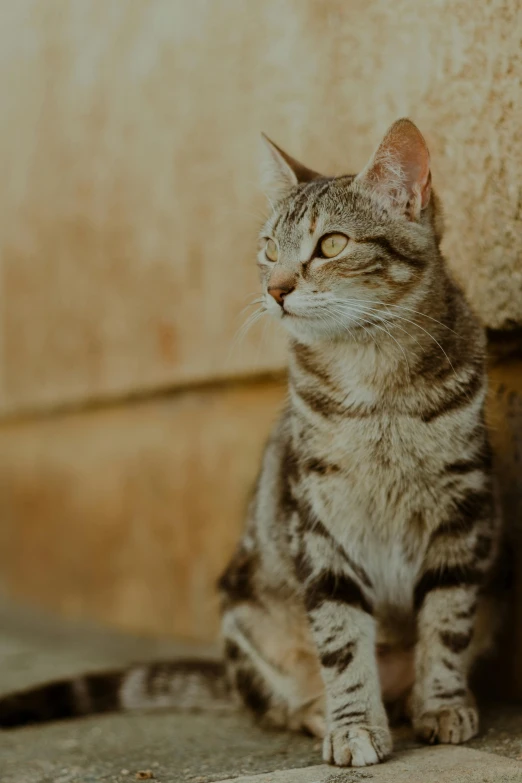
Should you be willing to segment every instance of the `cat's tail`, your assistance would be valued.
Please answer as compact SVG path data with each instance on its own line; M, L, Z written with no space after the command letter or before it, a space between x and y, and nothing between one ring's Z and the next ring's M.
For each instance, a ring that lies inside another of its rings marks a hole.
M11 728L26 725L107 712L146 709L172 708L186 710L230 710L236 707L227 682L224 664L218 661L206 660L181 660L177 661L136 665L126 669L89 674L53 682L0 697L0 728Z

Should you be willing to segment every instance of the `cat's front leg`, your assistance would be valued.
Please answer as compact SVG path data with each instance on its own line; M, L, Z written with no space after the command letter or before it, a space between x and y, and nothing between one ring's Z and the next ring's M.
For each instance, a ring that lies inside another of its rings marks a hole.
M477 734L479 726L478 712L472 695L468 688L468 676L471 660L470 649L473 637L478 588L464 584L449 588L441 587L433 590L427 595L419 615L419 637L416 653L416 676L412 703L414 728L418 737L430 743L444 743L459 744L468 740Z
M356 576L341 567L332 570L332 563L339 565L339 553L332 550L329 558L323 538L320 558L309 553L300 555L297 571L302 577L306 608L312 632L319 654L326 695L327 723L322 755L326 762L342 766L364 766L379 763L391 754L392 741L381 696L375 650L375 622L371 613L371 607Z
M496 554L496 543L494 513L488 521L488 511L492 511L493 501L485 492L481 494L481 503L476 503L476 519L468 513L465 526L460 518L443 523L433 536L427 555L424 571L417 585L415 599L418 612L418 636L415 665L415 682L411 704L414 729L419 737L427 742L459 744L468 740L477 734L479 727L478 711L468 685L469 672L477 653L477 614L481 589Z

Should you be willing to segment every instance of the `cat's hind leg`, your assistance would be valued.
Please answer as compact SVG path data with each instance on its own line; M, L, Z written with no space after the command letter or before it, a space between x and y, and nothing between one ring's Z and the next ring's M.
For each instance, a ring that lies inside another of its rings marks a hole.
M302 730L323 738L325 731L324 704L324 688L316 653L309 635L305 616L279 603L266 607L260 604L245 603L234 606L226 611L223 618L223 633L225 645L225 656L229 681L233 690L248 709L265 725L296 730Z

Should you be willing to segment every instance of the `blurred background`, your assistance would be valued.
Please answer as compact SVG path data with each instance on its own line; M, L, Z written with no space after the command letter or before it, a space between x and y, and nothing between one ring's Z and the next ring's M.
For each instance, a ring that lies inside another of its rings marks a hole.
M9 600L124 629L208 642L218 629L215 581L235 545L261 449L284 395L285 344L277 328L262 323L237 340L245 307L256 296L255 241L265 206L258 187L259 132L264 131L293 155L326 174L360 171L391 121L408 114L425 134L432 154L434 185L446 208L445 250L453 270L489 330L492 345L490 414L514 545L520 550L522 430L522 162L521 7L517 0L433 0L429 4L410 0L60 0L5 0L0 6L0 590Z

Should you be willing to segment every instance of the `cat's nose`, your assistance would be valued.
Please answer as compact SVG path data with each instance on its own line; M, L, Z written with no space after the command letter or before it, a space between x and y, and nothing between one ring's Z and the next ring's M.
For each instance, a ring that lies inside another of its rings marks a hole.
M284 286L276 287L272 286L268 288L268 292L280 306L283 306L285 297L294 290L295 286Z

